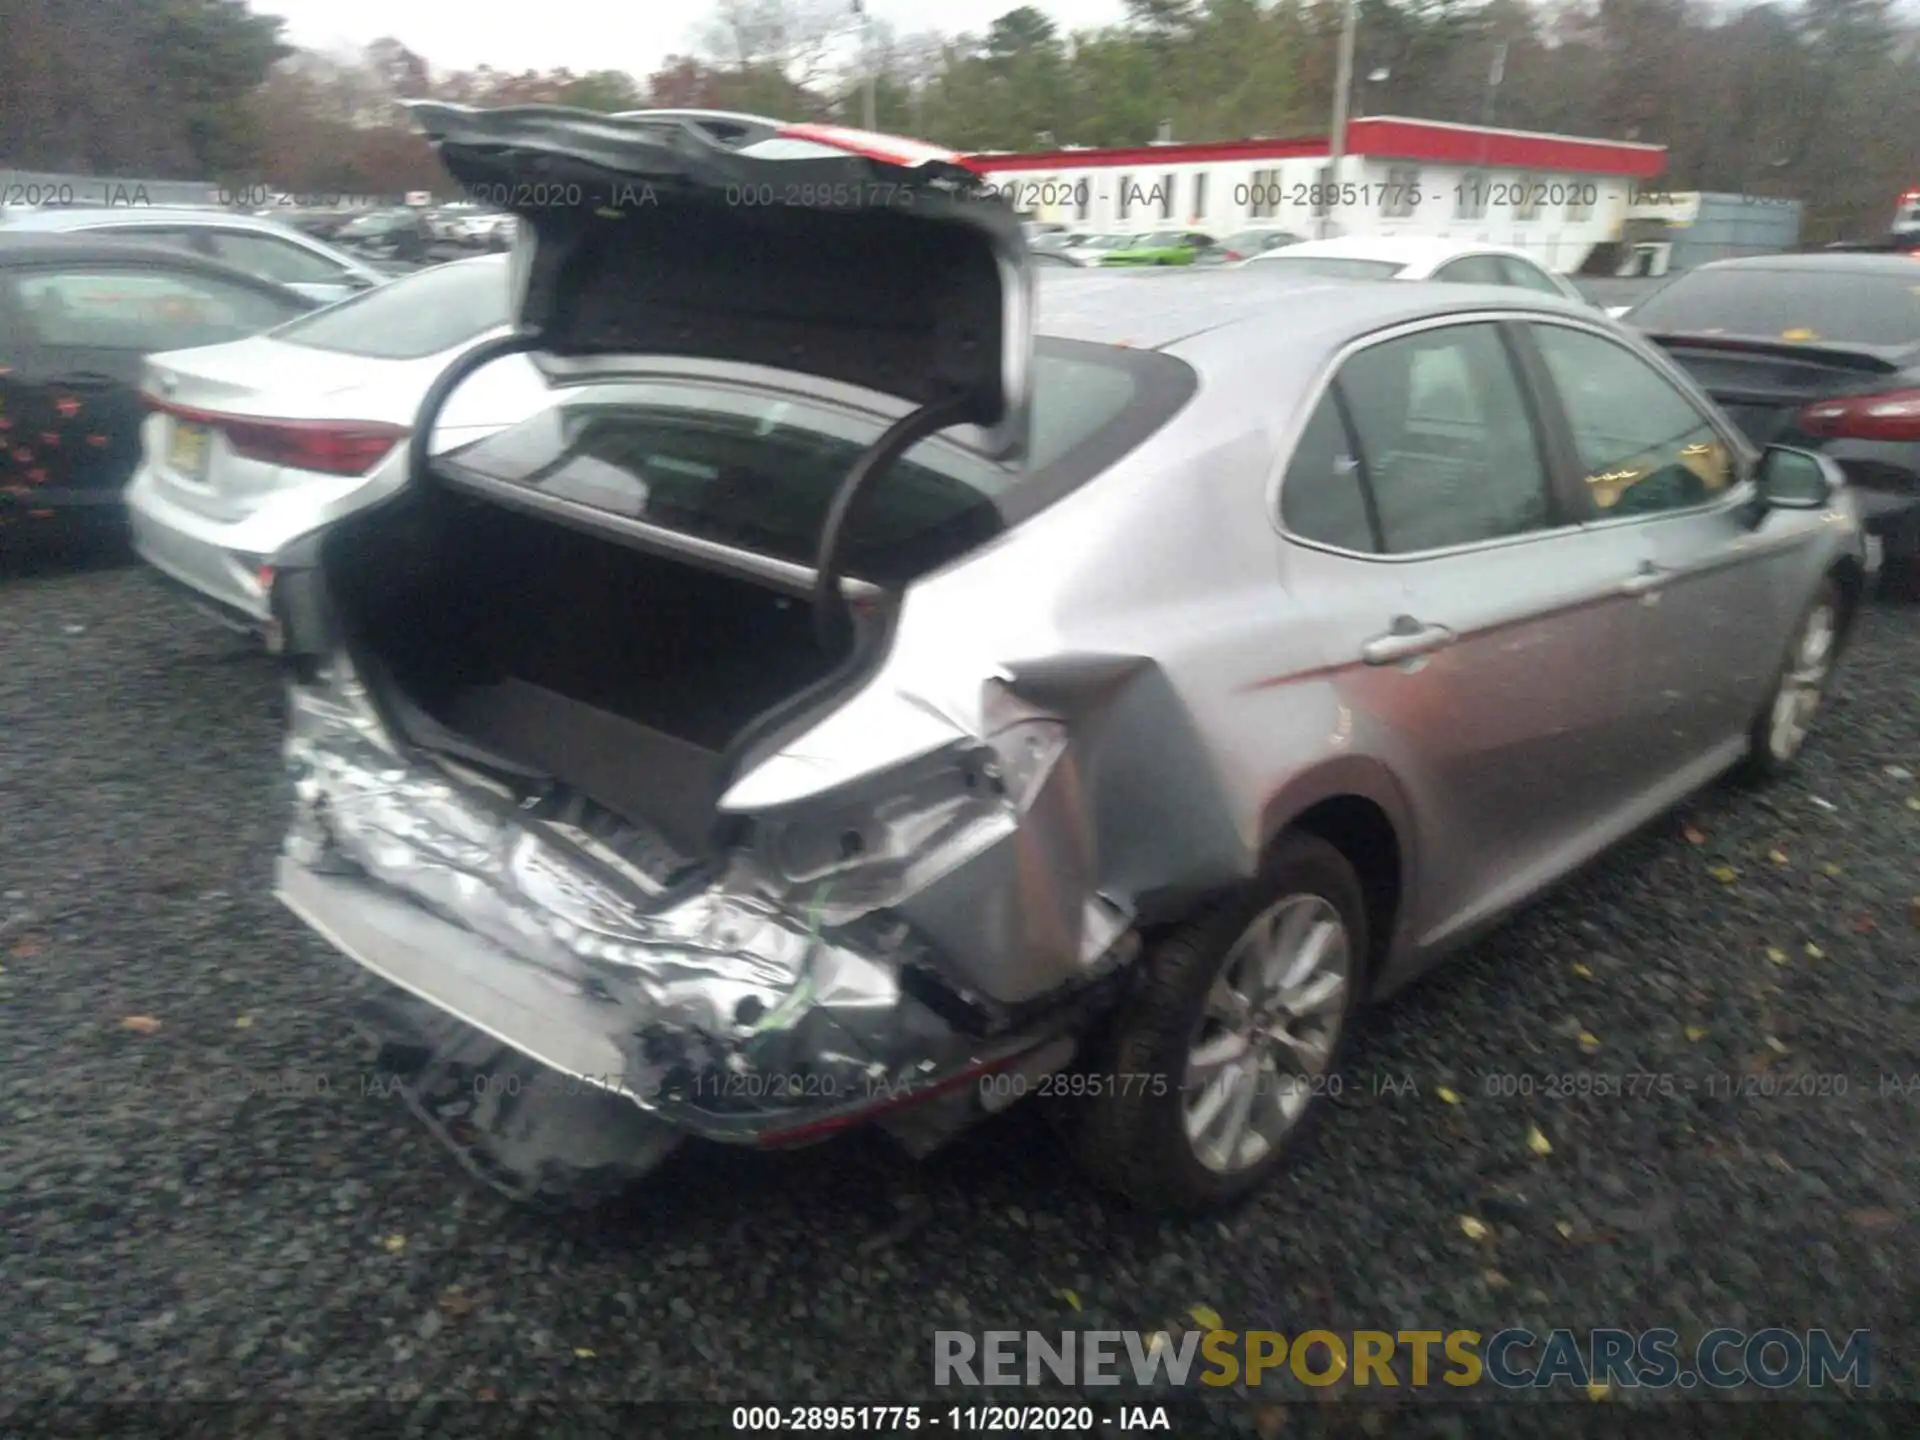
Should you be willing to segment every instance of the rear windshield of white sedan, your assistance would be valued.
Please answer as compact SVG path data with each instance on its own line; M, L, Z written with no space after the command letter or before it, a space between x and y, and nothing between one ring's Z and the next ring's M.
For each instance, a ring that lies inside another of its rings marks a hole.
M1337 256L1291 256L1283 255L1262 256L1257 261L1262 273L1283 273L1334 279L1390 279L1405 267L1401 263Z
M635 381L586 388L563 404L442 458L438 465L457 480L464 473L526 487L544 495L797 564L812 565L832 497L881 428L870 418L794 396L688 378ZM1082 342L1042 341L1035 353L1031 451L1023 464L1002 466L940 438L916 446L868 492L847 533L846 552L851 573L883 584L902 583L972 549L1098 475L1165 423L1195 391L1196 377L1183 362L1158 353Z
M1627 317L1635 326L1656 334L1778 337L1805 343L1831 342L1879 347L1920 346L1920 263L1909 274L1826 271L1810 268L1741 267L1724 270L1703 269L1681 276L1633 308Z
M508 266L505 257L484 257L437 266L399 278L357 296L315 312L270 333L279 341L368 358L403 360L426 358L472 341L485 332L509 324Z

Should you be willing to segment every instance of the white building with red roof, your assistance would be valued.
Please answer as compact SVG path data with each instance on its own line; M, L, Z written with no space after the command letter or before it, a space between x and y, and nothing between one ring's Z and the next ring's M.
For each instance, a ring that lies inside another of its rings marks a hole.
M1307 238L1328 234L1421 235L1496 243L1522 249L1561 273L1577 270L1595 244L1618 239L1630 205L1658 196L1654 179L1666 168L1665 146L1371 115L1351 121L1339 175L1329 174L1330 146L1326 137L1153 144L1115 149L1070 148L1040 153L988 153L967 158L1023 215L1093 233L1199 230L1218 237L1253 228L1288 230Z

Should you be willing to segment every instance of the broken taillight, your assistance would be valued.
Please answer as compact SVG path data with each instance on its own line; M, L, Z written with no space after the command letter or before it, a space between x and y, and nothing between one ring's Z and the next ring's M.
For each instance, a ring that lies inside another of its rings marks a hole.
M233 453L253 460L327 475L353 476L366 475L411 433L406 427L367 421L261 418L220 413L181 406L148 394L141 397L149 407L182 422L220 430Z
M1796 426L1804 433L1818 437L1890 441L1920 441L1920 388L1829 398L1806 405L1796 417Z

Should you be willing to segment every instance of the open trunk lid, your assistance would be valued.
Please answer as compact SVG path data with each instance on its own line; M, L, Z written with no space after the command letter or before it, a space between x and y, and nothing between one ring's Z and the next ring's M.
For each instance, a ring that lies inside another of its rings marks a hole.
M1032 283L1026 243L1016 216L953 153L866 132L698 112L642 112L611 116L545 105L484 110L415 101L409 107L449 171L473 195L521 217L514 258L515 313L521 328L539 332L541 354L564 359L624 355L739 362L834 380L921 405L960 404L996 458L1017 459L1027 443L1031 381Z
M1884 388L1886 377L1900 372L1905 351L1882 347L1802 343L1757 337L1651 333L1648 337L1660 345L1704 388L1757 447L1775 443L1794 432L1794 419L1805 405L1821 399Z

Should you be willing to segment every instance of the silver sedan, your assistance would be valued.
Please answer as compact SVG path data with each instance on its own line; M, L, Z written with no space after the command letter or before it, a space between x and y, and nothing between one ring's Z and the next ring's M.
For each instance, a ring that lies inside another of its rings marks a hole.
M1186 1211L1232 1201L1270 1176L1327 1101L1355 1015L1680 798L1735 766L1762 777L1793 763L1809 733L1862 589L1860 529L1828 461L1793 449L1757 453L1681 370L1582 304L1514 288L1342 282L1245 273L1033 276L1016 220L953 161L907 143L734 116L722 141L673 118L421 110L463 184L506 184L577 147L580 206L529 210L517 339L563 387L534 418L413 469L404 491L277 560L274 598L296 666L287 754L296 815L278 871L283 901L394 991L369 1022L416 1109L486 1176L529 1193L647 1171L685 1135L766 1146L804 1144L871 1120L919 1151L1025 1095L1051 1095L1095 1177L1145 1206ZM801 183L855 198L782 209L699 203L699 194ZM622 206L610 174L677 178Z

